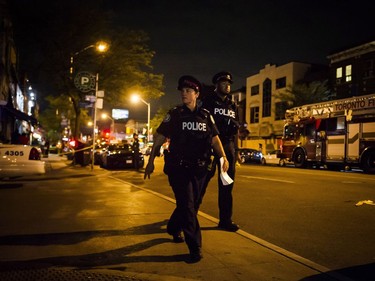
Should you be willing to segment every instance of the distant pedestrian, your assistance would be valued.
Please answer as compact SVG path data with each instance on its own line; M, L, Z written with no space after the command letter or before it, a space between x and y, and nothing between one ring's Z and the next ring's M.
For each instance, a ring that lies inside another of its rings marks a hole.
M201 249L202 243L201 231L197 215L201 197L201 192L207 180L209 162L212 147L218 156L222 157L223 163L221 168L226 172L228 168L228 163L222 145L218 136L218 132L210 113L197 105L197 99L200 93L201 85L197 79L191 76L182 76L178 82L178 89L181 93L182 102L183 104L170 110L158 128L154 137L154 143L148 163L145 170L144 178L149 178L154 169L154 159L160 148L167 138L169 139L169 149L165 153L164 158L165 160L164 171L168 176L169 183L173 190L176 200L176 207L170 218L167 227L167 232L173 236L173 240L177 243L185 241L189 249L191 262L198 262L202 257ZM183 231L184 237L182 236L181 231Z
M47 138L44 144L44 153L47 158L49 154L50 144L50 143L48 139Z
M140 157L139 140L138 135L139 134L135 133L133 135L133 142L132 147L134 159L133 158L134 168L137 170L139 170L139 161Z
M239 125L237 108L236 104L232 101L230 96L231 86L233 82L231 73L224 71L214 75L212 81L215 86L215 91L205 97L202 101L202 107L208 110L212 115L219 131L220 132L219 137L223 146L228 159L229 165L228 174L234 181L235 177L235 173L236 161L239 160L238 141L238 131ZM218 227L230 231L237 231L240 227L232 221L233 203L232 191L234 182L225 186L220 179L221 171L222 170L218 169L218 187L219 223ZM215 161L218 165L221 155L215 154ZM212 177L215 172L215 165L213 165L212 172Z

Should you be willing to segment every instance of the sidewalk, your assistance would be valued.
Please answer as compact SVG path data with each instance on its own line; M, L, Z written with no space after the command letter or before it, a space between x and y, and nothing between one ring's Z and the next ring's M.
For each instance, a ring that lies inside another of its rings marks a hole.
M217 229L217 219L200 212L199 220L202 228L203 242L203 259L198 263L190 264L186 243L174 244L165 231L167 220L174 207L174 203L168 198L154 192L118 179L111 178L108 172L96 166L94 175L90 167L72 166L62 157L52 155L48 158L44 158L50 171L42 177L46 180L67 177L85 177L89 180L95 177L121 182L121 194L135 204L120 211L129 212L125 224L127 229L120 228L113 230L113 223L109 217L100 222L103 229L95 229L79 232L68 223L64 227L64 234L56 233L54 238L46 237L41 234L30 234L14 233L6 235L0 232L0 280L70 280L94 280L173 281L186 280L228 281L237 280L246 281L253 280L257 281L280 280L290 281L299 280L314 281L351 280L316 264L268 243L241 230L234 233ZM45 233L51 233L56 226L45 224ZM75 239L78 235L82 240L66 243L66 239ZM54 239L54 244L43 243L44 239ZM64 236L64 242L60 242L59 234ZM126 213L122 213L120 217L126 217ZM25 256L34 256L26 260ZM111 207L103 208L104 212Z

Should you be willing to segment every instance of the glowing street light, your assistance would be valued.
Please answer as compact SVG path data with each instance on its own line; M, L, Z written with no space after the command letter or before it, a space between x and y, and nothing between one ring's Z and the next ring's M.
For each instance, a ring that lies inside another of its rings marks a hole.
M74 57L87 50L93 48L95 48L97 52L102 53L106 52L108 50L109 46L109 44L103 41L99 41L95 44L94 44L87 46L79 51L78 51L71 55L70 60L70 73L72 76L73 72Z
M150 142L150 103L147 102L141 98L138 94L135 94L131 96L131 101L135 103L139 102L140 101L147 105L148 109L147 126L147 142Z
M98 92L98 88L99 74L97 71L95 79L95 100L93 108L93 130L92 143L93 141L92 148L92 157L91 170L93 170L94 166L95 143L96 125L96 118L97 120L96 113L97 104ZM73 69L74 57L85 51L89 49L94 48L100 53L103 53L107 51L109 47L109 44L103 41L99 41L95 44L94 44L87 46L79 51L74 53L70 58L70 64L71 62L70 71L71 76L73 73Z

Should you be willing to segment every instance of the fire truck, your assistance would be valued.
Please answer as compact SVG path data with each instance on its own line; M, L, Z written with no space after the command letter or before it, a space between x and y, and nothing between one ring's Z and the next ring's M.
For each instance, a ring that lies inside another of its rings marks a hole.
M339 170L343 169L360 168L366 173L375 173L375 94L368 95L329 101L301 106L292 108L286 111L285 116L285 122L282 141L280 148L279 158L287 163L293 163L297 168L312 167L319 167L324 166L330 169Z

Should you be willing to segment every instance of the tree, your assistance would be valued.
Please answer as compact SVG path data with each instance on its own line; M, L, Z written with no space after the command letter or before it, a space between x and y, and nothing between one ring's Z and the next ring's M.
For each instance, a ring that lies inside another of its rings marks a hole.
M166 115L169 110L170 109L164 108L159 108L157 112L154 116L150 122L150 128L152 128L154 134L158 127L162 122L164 119Z
M153 73L152 60L155 53L147 47L148 36L145 32L130 30L123 26L115 26L116 14L105 8L105 1L98 0L86 1L76 1L72 0L60 1L51 1L47 4L42 1L28 1L16 0L12 2L14 10L18 12L16 19L17 32L22 60L26 62L25 67L30 74L32 83L43 94L39 101L48 96L62 98L62 103L56 105L49 103L53 98L46 99L46 103L41 105L41 116L57 110L53 106L58 106L61 112L62 105L67 106L73 112L74 120L74 136L78 137L82 113L87 115L87 109L81 107L81 103L87 93L82 93L75 88L73 84L74 74L83 70L99 74L99 88L105 90L105 105L109 108L116 106L126 106L130 92L136 90L148 98L157 98L163 95L162 75ZM86 48L99 40L108 41L111 45L108 53L101 55L96 54L93 48ZM73 75L69 73L71 56L74 58ZM45 109L50 106L50 110Z
M328 79L323 81L313 81L309 83L303 82L299 82L291 86L291 85L287 86L285 90L280 92L274 96L289 108L300 106L302 105L316 103L331 99L331 93L328 86Z

